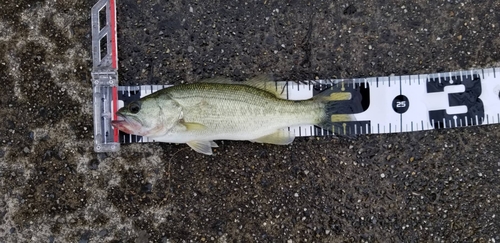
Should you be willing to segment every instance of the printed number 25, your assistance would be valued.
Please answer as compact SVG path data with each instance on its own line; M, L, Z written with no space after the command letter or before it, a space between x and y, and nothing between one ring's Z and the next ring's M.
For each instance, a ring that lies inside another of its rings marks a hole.
M407 107L406 106L406 101L397 101L396 103L396 107L399 108Z

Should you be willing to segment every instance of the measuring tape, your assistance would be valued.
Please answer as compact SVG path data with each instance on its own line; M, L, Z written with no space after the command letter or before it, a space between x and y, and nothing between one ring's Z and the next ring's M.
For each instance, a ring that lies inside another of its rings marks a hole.
M117 119L115 112L117 111L118 67L116 21L116 11L115 0L100 0L92 7L91 14L92 42L93 70L91 74L92 78L93 94L93 110L94 132L94 150L97 152L112 152L119 151L120 145L118 141L118 131L111 126L111 121Z
M500 123L500 73L498 68L490 68L430 74L379 77L348 79L314 80L297 82L289 81L272 82L278 91L286 91L288 100L305 100L323 92L347 92L351 94L350 99L337 101L340 114L352 114L354 121L334 122L332 130L334 134L349 135L396 133ZM92 74L94 89L94 135L96 152L118 151L120 144L132 143L155 142L152 138L137 136L118 131L110 125L116 110L132 102L171 85L118 86L117 69L110 60L116 60L116 39L110 38L116 35L114 7L114 0L100 0L92 10L94 69ZM330 136L332 132L313 125L286 127L297 136ZM106 28L94 28L94 26L101 26L99 14L106 8ZM106 55L102 55L102 39L106 37Z

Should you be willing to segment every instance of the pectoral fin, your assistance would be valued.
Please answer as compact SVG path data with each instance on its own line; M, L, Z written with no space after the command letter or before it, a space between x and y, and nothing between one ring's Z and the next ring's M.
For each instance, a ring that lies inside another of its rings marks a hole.
M185 126L188 131L198 131L206 129L206 126L202 124L198 123L191 122L187 122L181 121L180 123Z
M265 143L280 145L287 145L293 142L295 136L292 132L279 130L274 133L264 136L250 141L254 142Z
M212 155L212 147L218 147L216 143L212 141L191 141L186 143L194 150L197 152L202 153L208 155Z

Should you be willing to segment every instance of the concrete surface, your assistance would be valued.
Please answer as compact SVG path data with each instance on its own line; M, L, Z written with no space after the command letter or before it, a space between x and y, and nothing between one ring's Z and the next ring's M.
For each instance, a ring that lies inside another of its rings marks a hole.
M373 135L354 138L300 138L288 147L224 141L214 157L193 153L186 145L148 144L123 146L120 153L97 154L92 151L90 12L94 0L3 0L0 4L0 200L0 242L323 242L500 242L500 150L498 125L391 135ZM241 80L263 72L272 73L280 80L342 77L346 78L402 74L413 74L499 66L500 2L463 0L431 1L422 0L314 1L275 1L271 0L241 1L194 1L118 0L120 79L121 85L194 82L204 77L222 75Z

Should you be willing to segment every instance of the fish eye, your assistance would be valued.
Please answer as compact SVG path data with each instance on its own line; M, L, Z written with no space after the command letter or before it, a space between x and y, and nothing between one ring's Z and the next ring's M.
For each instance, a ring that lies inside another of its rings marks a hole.
M133 102L129 104L128 109L132 114L136 114L140 111L141 107L140 103L138 102Z

